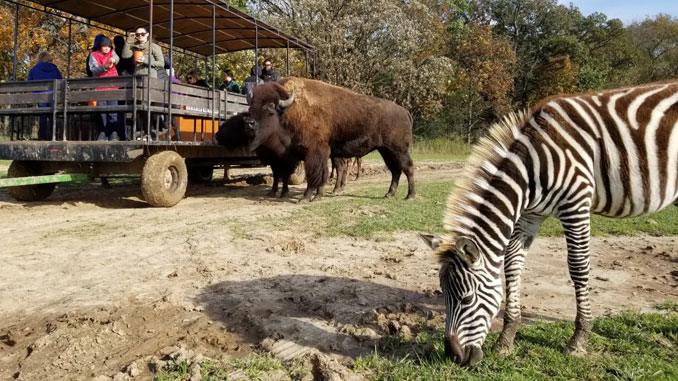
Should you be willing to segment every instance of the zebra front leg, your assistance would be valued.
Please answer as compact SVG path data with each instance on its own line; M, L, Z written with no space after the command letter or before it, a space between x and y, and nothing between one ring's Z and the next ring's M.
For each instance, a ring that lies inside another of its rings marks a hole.
M513 348L515 336L520 325L521 315L520 290L521 288L521 274L524 267L525 259L527 253L540 226L543 221L543 217L526 217L521 218L518 222L507 247L505 253L504 271L506 283L506 299L503 329L498 340L494 346L494 350L502 355L508 355L513 352Z
M564 228L568 249L568 269L575 288L577 311L575 322L575 331L566 348L567 352L574 355L582 355L586 353L586 347L591 330L593 326L593 322L590 305L589 294L590 252L590 216L587 209L585 216L580 214L579 218L571 218L566 221L561 221Z

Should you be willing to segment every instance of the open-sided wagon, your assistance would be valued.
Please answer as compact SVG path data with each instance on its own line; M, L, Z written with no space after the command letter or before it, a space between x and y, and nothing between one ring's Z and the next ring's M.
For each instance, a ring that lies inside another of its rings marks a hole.
M19 201L38 201L49 197L57 183L120 175L141 175L141 190L146 201L153 206L173 206L183 198L189 179L197 182L211 179L214 168L222 167L262 165L256 157L245 150L230 150L216 144L215 134L221 121L233 115L248 110L245 96L215 89L215 57L220 54L253 48L258 62L258 48L287 48L287 70L289 74L289 49L301 49L313 56L311 46L242 12L222 1L195 0L178 2L164 1L113 0L106 2L71 0L53 1L45 0L32 2L42 6L41 12L68 12L68 22L91 22L107 26L109 32L123 35L127 31L143 25L149 30L150 37L167 48L171 65L175 48L206 61L211 56L212 88L208 89L145 76L129 76L98 78L70 78L70 36L67 78L62 80L32 81L12 81L0 83L0 116L9 119L9 141L0 142L0 160L12 160L6 179L0 179L0 186L8 186L11 194ZM124 115L126 141L94 141L92 117L112 112ZM36 140L31 128L28 133L25 121L42 116L49 117L49 140ZM178 120L181 130L177 140L171 138L171 128L160 134L162 120ZM114 101L114 105L94 105L102 101ZM23 4L11 2L17 7L16 15ZM16 38L15 34L15 75L16 80ZM108 91L97 91L101 88L113 89Z

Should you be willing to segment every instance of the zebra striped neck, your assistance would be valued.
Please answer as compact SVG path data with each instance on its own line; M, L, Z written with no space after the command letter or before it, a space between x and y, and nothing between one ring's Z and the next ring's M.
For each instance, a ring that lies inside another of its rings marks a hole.
M479 142L469 160L461 180L457 182L457 188L448 201L444 224L445 228L449 233L443 240L439 253L441 262L445 262L459 236L470 238L479 248L485 263L483 267L498 276L503 262L503 253L508 243L515 225L521 213L529 203L530 185L525 183L527 169L526 160L530 160L529 155L523 144L513 144L525 138L521 130L530 118L528 113L522 112L510 114L501 121L493 126L488 135ZM515 176L518 172L521 176Z

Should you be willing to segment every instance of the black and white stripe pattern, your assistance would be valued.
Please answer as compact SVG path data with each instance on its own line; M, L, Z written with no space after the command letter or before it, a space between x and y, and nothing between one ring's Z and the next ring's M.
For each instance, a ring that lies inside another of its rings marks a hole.
M568 349L575 352L584 350L592 318L588 294L590 222L590 213L614 217L631 217L655 212L673 203L678 195L678 83L662 83L578 96L564 96L547 99L526 114L512 114L492 129L476 148L470 160L466 174L449 201L445 224L449 233L438 252L442 263L440 276L448 313L446 334L458 341L461 347L480 346L484 340L492 319L498 312L502 294L500 275L503 267L506 280L505 328L499 346L503 339L510 350L515 332L510 332L520 317L520 276L528 249L542 221L549 216L557 217L564 227L568 251L567 255L569 272L574 283L577 305L577 328ZM459 247L459 238L472 243Z

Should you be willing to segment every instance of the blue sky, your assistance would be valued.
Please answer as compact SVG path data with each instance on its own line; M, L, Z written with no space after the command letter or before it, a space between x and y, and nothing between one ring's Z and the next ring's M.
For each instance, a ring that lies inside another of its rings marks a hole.
M588 15L595 12L601 12L605 14L610 18L619 18L626 26L636 20L640 21L647 16L652 17L659 13L665 13L678 18L678 0L647 0L643 1L635 0L558 0L558 3L566 5L572 3L579 8L583 15Z

